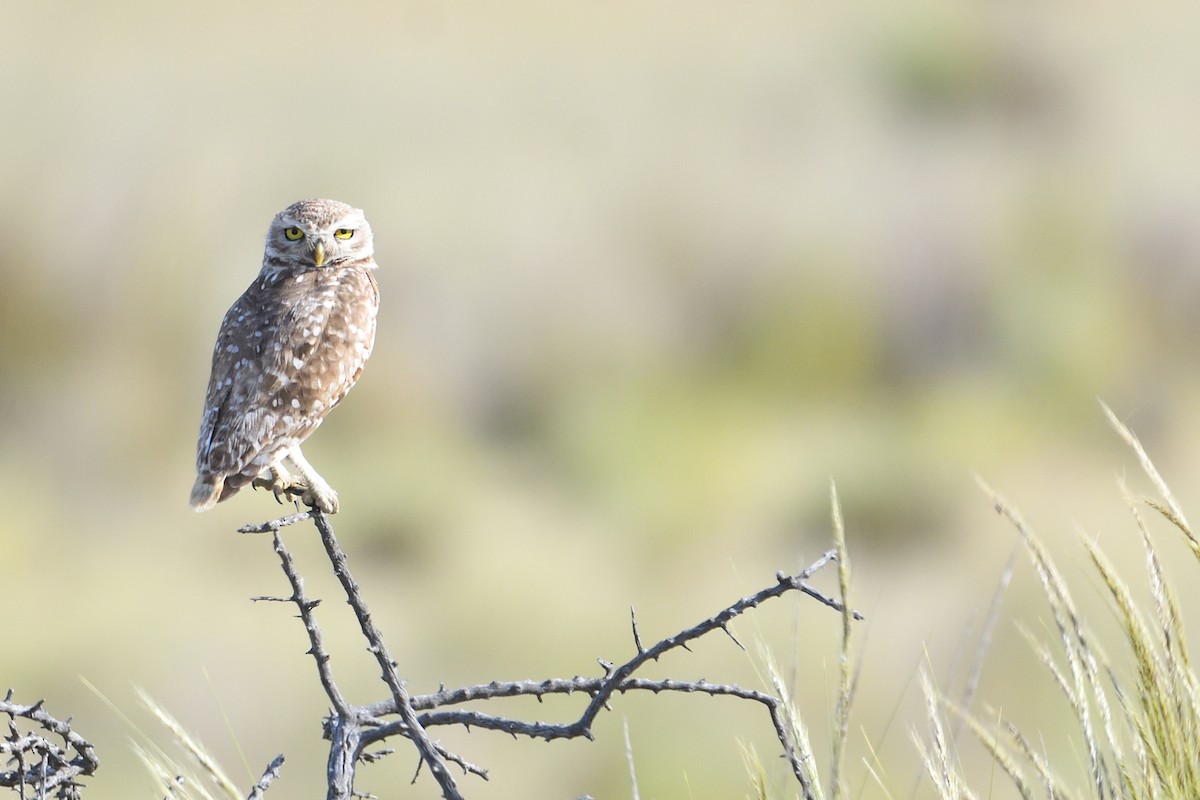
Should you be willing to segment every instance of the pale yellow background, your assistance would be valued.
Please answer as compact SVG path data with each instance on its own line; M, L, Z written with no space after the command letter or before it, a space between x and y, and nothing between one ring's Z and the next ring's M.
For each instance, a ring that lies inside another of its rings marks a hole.
M556 2L468 3L5 3L0 61L0 594L0 684L74 719L104 760L88 797L160 797L129 752L125 725L78 680L84 676L151 732L131 687L139 684L181 719L245 788L277 752L289 758L270 797L322 796L324 699L294 609L247 599L286 591L269 540L239 537L233 528L282 513L267 495L247 493L201 517L187 509L194 441L213 337L223 312L255 274L271 215L299 197L331 196L365 208L375 229L383 299L377 348L360 385L305 450L344 501L335 525L411 688L598 672L595 660L630 656L628 611L636 606L646 641L673 633L813 559L829 544L828 481L837 480L847 521L865 651L848 763L852 787L883 797L861 764L875 750L892 796L923 794L910 729L925 730L916 672L923 658L949 693L962 686L986 606L1014 540L971 479L976 471L1007 495L1049 540L1086 605L1100 596L1073 533L1100 537L1140 587L1140 557L1113 478L1134 465L1100 417L1099 396L1138 429L1188 508L1200 487L1197 293L1200 288L1200 17L1188 2L1118 12L1072 3ZM741 747L753 747L792 797L765 715L726 699L619 697L588 743L517 742L495 733L435 732L493 778L460 781L468 798L631 797L621 723L628 719L642 798L739 798L751 793ZM782 601L735 626L750 655L718 636L646 673L762 686L757 642L766 642L788 669L798 659L796 696L825 758L839 619L809 603ZM1083 759L1059 735L1067 708L1016 632L1018 620L1040 634L1046 623L1031 570L1021 562L984 671L980 697L1043 736L1069 776ZM357 702L385 695L306 528L288 532L319 610L339 678ZM427 775L408 787L415 760L402 741L399 755L363 770L359 788L386 797L436 797ZM578 699L488 710L562 722L583 706ZM962 755L985 797L1008 792L968 744ZM1193 567L1164 530L1164 549L1183 582Z

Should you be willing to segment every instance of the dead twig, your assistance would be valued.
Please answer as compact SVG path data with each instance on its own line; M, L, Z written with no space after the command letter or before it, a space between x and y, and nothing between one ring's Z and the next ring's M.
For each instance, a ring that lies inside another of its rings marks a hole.
M33 789L37 798L47 797L52 789L59 798L79 798L81 789L78 778L94 775L99 766L99 760L92 744L71 728L71 719L59 720L45 710L43 700L27 706L13 701L14 693L10 688L0 703L0 714L8 715L8 733L0 742L0 755L16 768L0 771L0 787L17 788L24 798L26 788ZM42 732L24 731L17 719L26 720ZM60 745L54 738L61 739Z

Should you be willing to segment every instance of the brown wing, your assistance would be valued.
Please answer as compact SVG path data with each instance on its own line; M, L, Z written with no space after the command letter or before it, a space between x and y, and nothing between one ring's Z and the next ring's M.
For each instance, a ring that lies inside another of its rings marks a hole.
M372 348L379 291L367 264L270 276L256 280L226 314L214 349L213 366L200 432L197 457L198 489L204 481L220 494L210 504L232 495L314 430L359 377Z

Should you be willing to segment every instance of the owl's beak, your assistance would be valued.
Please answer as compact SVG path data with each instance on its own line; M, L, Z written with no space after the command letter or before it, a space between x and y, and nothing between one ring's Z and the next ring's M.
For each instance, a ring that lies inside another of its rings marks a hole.
M313 256L315 267L321 267L325 259L325 252L323 243L319 241L316 244Z

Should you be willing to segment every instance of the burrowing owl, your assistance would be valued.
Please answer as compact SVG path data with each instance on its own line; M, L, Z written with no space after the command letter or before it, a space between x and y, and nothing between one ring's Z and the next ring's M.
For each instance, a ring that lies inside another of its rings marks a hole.
M271 488L277 495L293 490L309 505L334 514L338 508L337 495L304 458L299 447L357 381L374 344L378 303L372 233L362 211L330 199L300 200L277 214L269 227L262 266L257 278L226 313L217 337L197 447L197 478L189 499L194 510L205 511L249 484ZM285 458L299 475L295 480L284 465Z

